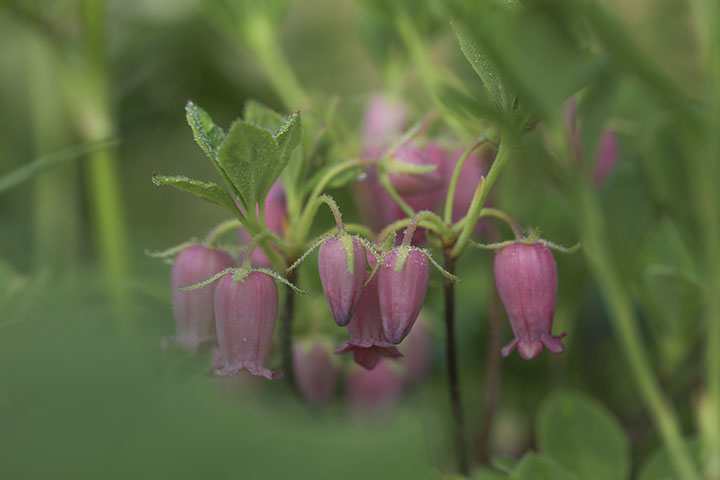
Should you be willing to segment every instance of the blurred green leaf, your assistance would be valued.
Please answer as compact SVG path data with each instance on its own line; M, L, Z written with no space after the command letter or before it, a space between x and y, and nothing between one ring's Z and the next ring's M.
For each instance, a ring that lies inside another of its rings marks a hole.
M472 477L473 480L504 480L508 478L505 474L493 470L485 469L484 468L479 470L475 471Z
M170 185L180 190L194 195L208 201L224 207L234 213L237 213L237 208L231 196L221 187L214 183L201 181L182 176L162 176L155 173L152 178L153 183L159 186Z
M269 190L284 166L281 162L277 142L270 131L262 127L238 119L233 124L217 153L218 162L225 171L238 192L246 211L258 202L264 200Z
M41 156L34 160L0 177L0 193L16 186L32 178L37 175L63 163L94 152L114 147L118 144L117 140L110 139L71 147L66 149Z
M627 478L630 472L630 454L628 441L620 423L602 404L583 394L571 392L550 394L541 406L537 419L537 442L541 451L561 464L584 480L621 480Z
M580 480L580 478L570 473L562 466L549 457L531 452L525 455L509 477L515 480Z
M676 480L678 477L672 464L665 448L662 447L655 450L641 469L636 480ZM702 463L700 461L701 455L701 446L698 440L692 439L685 442L691 455L698 466Z

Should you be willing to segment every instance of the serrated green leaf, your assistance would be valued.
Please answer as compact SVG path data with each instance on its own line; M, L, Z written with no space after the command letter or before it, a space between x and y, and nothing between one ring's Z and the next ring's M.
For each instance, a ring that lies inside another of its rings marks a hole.
M282 126L286 119L280 114L274 111L257 100L251 99L245 103L243 115L243 119L247 121L264 127L273 132L277 131Z
M550 395L542 404L537 419L537 443L541 451L584 480L622 480L628 478L630 471L630 459L629 444L621 425L613 415L603 405L591 398L579 393L565 392Z
M191 101L188 101L186 105L186 119L192 130L195 139L198 144L212 160L216 159L217 150L222 143L225 135L222 129L215 124L209 114Z
M468 61L481 80L489 94L500 107L502 109L506 110L512 105L507 105L503 89L502 80L496 66L494 66L486 52L478 45L458 26L453 22L451 24L460 46L461 50Z
M514 480L579 480L580 478L567 470L561 465L548 456L537 454L531 452L525 455L509 477Z
M265 198L272 185L278 177L287 160L283 163L280 158L278 144L271 132L263 127L237 119L232 126L219 149L217 154L218 162L225 172L236 189L246 210Z
M152 180L155 185L162 186L167 185L172 186L180 190L194 195L208 201L224 207L234 213L237 213L237 207L229 193L218 185L214 183L201 181L182 176L163 176L154 174Z
M277 178L287 164L291 154L298 145L300 141L302 133L302 127L299 113L295 112L287 117L279 129L274 131L274 136L278 145L280 156L278 164Z

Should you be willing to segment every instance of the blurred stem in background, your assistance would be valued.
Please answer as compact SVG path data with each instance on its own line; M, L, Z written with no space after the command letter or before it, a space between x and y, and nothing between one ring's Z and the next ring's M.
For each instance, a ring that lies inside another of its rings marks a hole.
M716 0L696 0L695 13L700 46L708 67L709 105L709 118L699 138L692 135L687 137L698 140L688 148L692 162L692 182L704 259L706 284L705 289L708 329L706 348L706 370L707 398L701 400L699 422L706 450L705 474L708 479L720 480L720 217L720 196L717 191L720 174L720 92L720 3Z
M128 292L123 285L129 274L128 259L128 239L124 208L122 203L119 172L115 149L92 152L87 163L87 181L93 221L106 280L116 312L122 323L126 323L129 318L127 310L129 306ZM75 101L73 105L83 140L90 142L106 139L115 135L110 103L106 54L107 47L105 2L101 0L83 0L81 5L84 33L85 70L67 88L76 90L70 94Z
M587 182L570 173L566 178L566 191L570 192L572 204L575 209L575 217L579 223L580 234L584 252L590 269L599 285L602 294L609 309L609 314L615 334L618 338L643 399L648 407L650 415L662 438L673 466L681 479L688 480L698 480L699 478L684 441L677 417L671 404L663 395L653 372L645 347L642 342L628 288L623 283L610 254L605 229L600 202L594 189Z
M41 269L50 268L54 271L61 272L75 263L79 250L81 225L77 168L76 163L70 163L34 180L34 235L33 233L35 267ZM30 52L28 75L30 109L31 115L33 143L36 156L57 150L67 143L69 133L65 128L62 96L56 80L55 64L52 50L43 39L33 32L28 35Z

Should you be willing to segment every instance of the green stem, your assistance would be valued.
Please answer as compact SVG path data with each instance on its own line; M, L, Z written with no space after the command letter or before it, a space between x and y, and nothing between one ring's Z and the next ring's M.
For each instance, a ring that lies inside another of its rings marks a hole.
M613 329L618 338L641 395L647 406L652 419L659 431L664 442L674 468L680 477L685 480L698 480L698 476L683 439L678 420L670 403L663 395L652 370L646 350L641 340L640 333L634 313L631 299L612 260L607 243L599 200L595 192L587 185L573 178L568 181L568 190L572 192L572 200L576 210L576 218L579 219L584 252L590 267L599 285L603 296L609 308Z
M127 228L119 179L120 177L115 150L101 150L93 153L86 165L88 172L88 183L95 226L97 232L102 264L114 304L121 318L127 317L126 311L130 304L129 292L122 286L129 275ZM105 2L101 0L83 0L83 18L86 71L84 77L87 83L75 83L72 87L79 90L74 93L76 99L84 97L85 101L75 104L76 113L80 119L82 133L86 141L98 141L112 137L114 132L113 122L110 110L109 88L106 61L106 21Z
M475 150L486 141L486 137L482 137L475 141L463 154L458 161L454 169L448 190L444 211L444 217L445 223L450 224L452 223L452 215L453 205L457 182L462 168L472 152Z
M451 252L454 258L458 258L466 246L474 229L483 207L494 184L507 163L509 156L509 151L514 138L504 133L502 137L499 150L487 175L484 180L480 183L471 204L463 227L456 243Z
M415 211L408 203L404 201L400 195L395 189L389 179L389 175L386 173L381 173L379 177L380 182L383 187L403 211L407 215L411 217L415 215Z
M255 58L264 70L267 78L287 108L291 110L308 106L308 96L297 79L293 70L283 52L278 40L278 33L264 13L255 12L248 16L242 27L241 35L247 45L253 53Z
M337 176L347 170L368 164L368 162L361 160L353 160L341 163L329 169L316 185L308 198L307 202L300 216L297 226L293 230L292 245L303 245L312 225L312 221L320 205L316 200L331 181Z

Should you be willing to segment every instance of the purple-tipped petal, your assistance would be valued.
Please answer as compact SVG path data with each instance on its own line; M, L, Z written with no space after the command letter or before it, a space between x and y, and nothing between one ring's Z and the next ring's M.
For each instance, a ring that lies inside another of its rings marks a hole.
M242 282L235 282L232 275L227 275L219 280L215 293L215 312L218 342L222 362L211 372L217 376L232 376L242 370L246 370L255 375L270 379L279 378L283 373L268 370L265 365L270 348L278 310L278 291L274 280L262 273L253 271L248 274Z
M359 302L366 273L365 266L366 250L359 240L348 235L342 237L331 238L321 245L318 256L318 264L321 283L333 317L338 326L346 326L350 320Z
M508 316L516 339L505 347L502 351L503 356L507 356L516 346L521 357L526 360L534 358L540 353L544 345L553 353L561 353L563 349L560 339L562 336L553 337L551 333L557 295L557 269L553 255L549 248L541 243L526 244L521 242L517 242L499 250L495 257L494 270L497 290Z
M515 338L512 340L501 349L501 353L502 357L508 357L516 348L520 340L517 338Z
M399 344L409 333L422 307L427 291L429 283L429 263L427 258L421 250L414 248L410 248L404 263L399 271L396 271L396 264L403 248L398 246L385 256L384 261L387 266L381 266L378 273L378 289L380 309L385 337L391 344Z
M194 245L182 250L174 261L171 276L173 303L173 309L176 325L176 334L173 340L182 348L189 351L195 351L203 343L215 339L215 324L213 300L216 282L203 288L190 291L179 291L178 287L188 286L202 281L225 269L234 266L233 258L223 251L198 245Z

